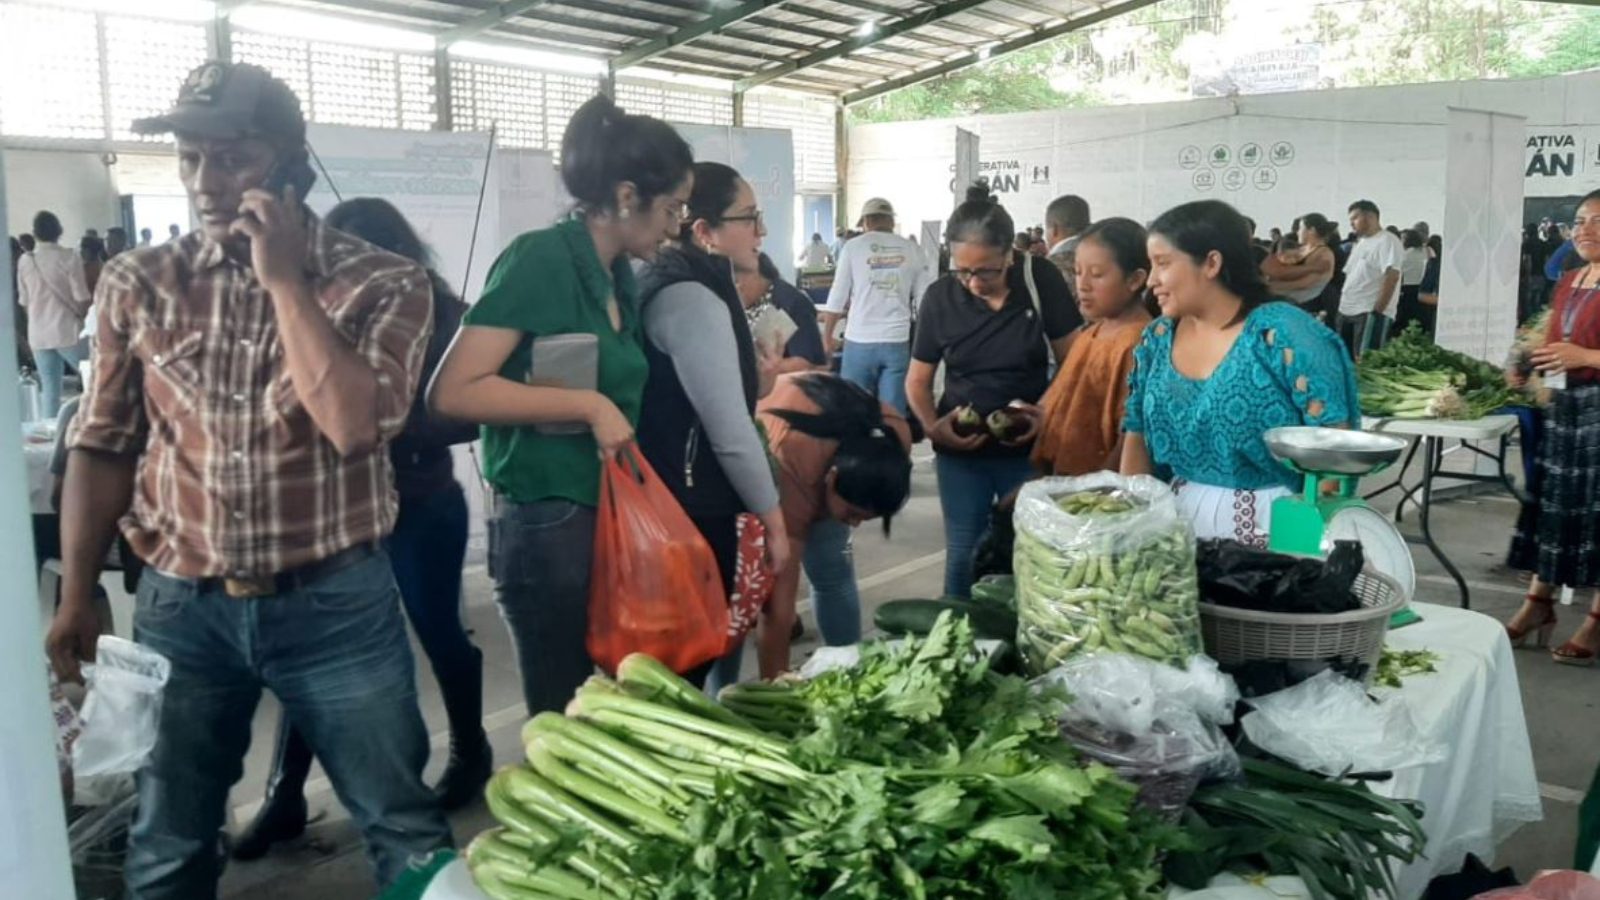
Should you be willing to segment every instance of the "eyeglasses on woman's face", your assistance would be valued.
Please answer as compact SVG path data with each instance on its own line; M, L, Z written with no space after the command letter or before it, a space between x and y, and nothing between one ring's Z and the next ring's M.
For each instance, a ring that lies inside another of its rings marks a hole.
M950 269L950 274L957 280L963 283L971 283L975 282L987 284L991 284L1000 278L1006 271L1004 267L984 267L971 269L961 268Z
M764 224L763 214L761 210L756 210L750 213L737 215L727 215L722 217L722 223L750 223L758 230L762 228Z

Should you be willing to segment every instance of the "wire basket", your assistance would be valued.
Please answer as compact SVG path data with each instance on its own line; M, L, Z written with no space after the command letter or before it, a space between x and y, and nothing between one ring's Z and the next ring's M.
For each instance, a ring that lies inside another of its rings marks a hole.
M1200 602L1199 607L1202 638L1207 653L1225 667L1256 661L1327 662L1337 660L1364 664L1364 682L1369 684L1376 673L1391 615L1406 604L1402 588L1392 579L1369 568L1357 576L1351 590L1361 601L1362 609L1336 614L1305 614L1264 612Z

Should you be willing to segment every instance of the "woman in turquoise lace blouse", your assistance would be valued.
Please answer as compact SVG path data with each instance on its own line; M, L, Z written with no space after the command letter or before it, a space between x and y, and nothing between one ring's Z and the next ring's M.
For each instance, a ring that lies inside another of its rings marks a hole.
M1272 458L1262 438L1267 430L1278 426L1311 425L1344 428L1360 427L1354 370L1337 335L1290 303L1270 302L1247 238L1249 225L1235 209L1219 201L1200 201L1179 206L1157 219L1150 229L1151 286L1164 314L1147 328L1137 349L1124 427L1126 432L1122 470L1126 474L1154 473L1171 480L1200 537L1223 537L1264 546L1272 500L1301 488L1297 477Z

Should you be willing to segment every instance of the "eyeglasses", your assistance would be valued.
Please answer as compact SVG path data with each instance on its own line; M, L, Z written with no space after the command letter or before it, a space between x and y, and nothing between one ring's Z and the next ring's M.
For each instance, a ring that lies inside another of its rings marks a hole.
M974 280L986 282L991 281L1001 276L1006 270L1002 267L992 267L988 268L968 269L950 269L950 274L957 280L961 282L969 282Z
M722 217L722 222L726 223L737 222L748 222L752 223L754 227L758 229L762 227L764 219L762 211L758 210L750 214L735 216L726 216Z

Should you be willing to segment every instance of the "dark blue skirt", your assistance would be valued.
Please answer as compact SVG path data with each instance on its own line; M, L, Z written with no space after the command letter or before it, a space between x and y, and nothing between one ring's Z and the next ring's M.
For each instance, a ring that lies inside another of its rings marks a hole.
M1547 584L1577 588L1600 587L1600 385L1589 384L1554 392L1552 403L1545 411L1544 429L1530 492L1533 499L1522 508L1508 559L1510 568L1534 572Z

